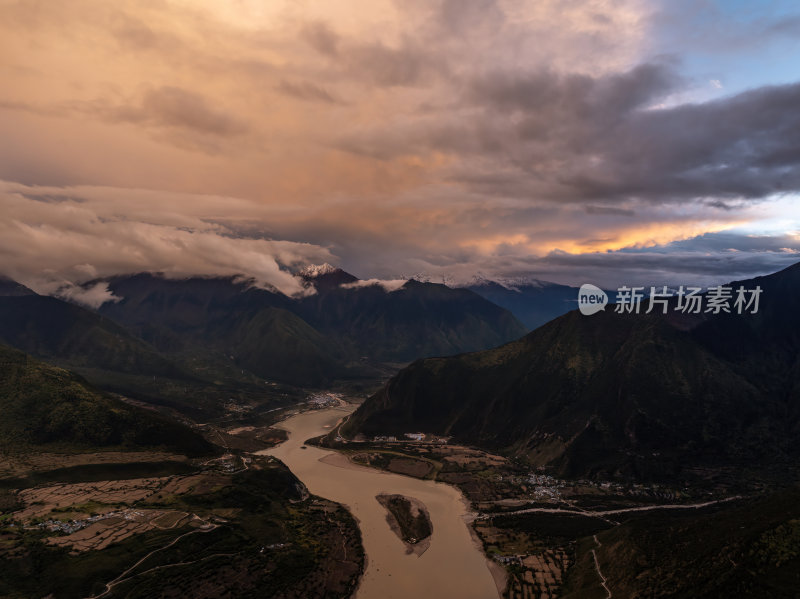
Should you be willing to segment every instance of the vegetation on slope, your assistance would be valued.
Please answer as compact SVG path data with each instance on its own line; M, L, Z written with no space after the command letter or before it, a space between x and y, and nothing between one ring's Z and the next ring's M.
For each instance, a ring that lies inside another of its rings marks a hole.
M453 436L457 440L524 455L537 465L549 465L558 475L612 477L625 474L647 479L674 478L699 465L733 469L757 465L784 468L800 456L800 304L800 265L774 275L742 283L750 289L759 284L764 290L761 311L755 315L678 318L656 314L620 315L608 310L587 318L575 311L558 318L517 341L497 349L447 358L419 360L398 374L353 414L342 430L346 435L398 433L414 430Z
M424 356L439 356L494 347L523 335L527 331L511 313L466 289L453 289L444 285L420 282L412 280L390 293L379 285L351 288L322 289L319 293L302 299L297 308L301 316L356 356L368 356L372 359L397 362L407 362Z
M787 599L795 597L800 584L800 488L795 487L764 497L695 510L665 510L634 515L618 526L596 534L597 541L588 536L577 547L577 564L570 570L561 596L565 599L607 596L600 586L592 551L596 552L599 566L614 596L651 599L749 597Z
M182 425L168 421L155 414L131 407L118 400L106 397L91 389L83 379L68 371L42 363L19 351L0 346L0 449L14 452L35 446L57 445L63 449L81 449L116 446L127 447L163 447L190 455L209 453L212 447L197 434Z
M175 364L157 353L151 346L134 336L118 324L89 310L55 298L35 295L24 295L12 297L0 297L0 342L69 368L88 367L126 373L179 377L183 374Z
M146 274L111 279L108 286L121 301L105 303L99 311L124 325L167 355L180 355L199 346L205 348L209 357L233 361L236 365L264 377L298 385L322 385L334 379L363 375L368 369L363 356L371 360L405 362L423 356L447 354L492 347L524 334L525 329L509 312L467 290L410 281L399 290L390 293L378 285L349 288L340 285L358 280L340 270L310 282L316 292L301 298L291 298L279 293L250 286L248 282L230 278L199 278L172 280Z

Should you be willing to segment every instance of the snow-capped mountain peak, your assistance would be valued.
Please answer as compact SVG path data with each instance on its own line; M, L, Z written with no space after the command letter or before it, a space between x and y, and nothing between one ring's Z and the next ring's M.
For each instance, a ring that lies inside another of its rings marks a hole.
M546 281L543 281L532 276L517 276L513 277L499 277L495 282L509 289L516 290L522 287L536 287L540 288L553 284Z
M340 270L340 269L327 263L324 263L320 265L309 265L301 269L297 274L304 278L316 278L325 275L334 273Z
M512 276L490 275L478 270L470 276L453 276L442 274L433 274L421 272L408 276L396 277L427 283L431 282L444 284L454 288L487 287L493 285L498 285L512 291L518 291L522 288L542 288L554 285L550 282L542 280L531 274Z
M483 272L478 272L468 281L460 285L466 287L475 287L488 286L493 284L501 286L512 291L519 291L519 287L532 287L541 288L552 284L548 282L538 279L531 275L504 277L505 276L492 277L486 276Z

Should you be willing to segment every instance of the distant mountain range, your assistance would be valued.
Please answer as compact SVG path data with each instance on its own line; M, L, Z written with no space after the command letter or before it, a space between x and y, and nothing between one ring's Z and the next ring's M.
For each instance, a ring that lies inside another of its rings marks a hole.
M495 304L508 310L530 331L576 308L579 288L555 283L539 279L534 276L488 277L480 273L465 282L444 278L443 283L452 288L468 289ZM435 277L421 273L407 278L423 282L431 282Z
M344 431L348 434L385 434L419 430L453 437L457 440L520 455L560 475L608 477L631 474L643 479L681 476L696 467L745 468L791 463L800 456L800 263L778 273L731 285L764 289L758 314L617 314L610 310L586 317L573 310L516 341L495 349L451 357L419 360L400 372L355 412Z
M532 330L577 307L578 288L525 277L493 280L482 277L477 277L464 287L499 306L508 310L518 318L528 330Z
M379 285L348 286L359 279L341 270L325 266L300 273L317 292L296 298L253 286L250 282L232 278L196 278L176 281L149 274L107 279L109 290L122 300L103 304L98 312L131 329L162 352L182 351L200 344L260 376L300 385L318 385L339 377L358 375L361 356L380 361L407 362L421 356L440 355L491 347L519 336L525 330L511 314L469 291L410 281L391 293Z
M404 364L420 357L450 354L493 347L521 336L526 329L511 313L468 290L411 280L391 290L376 282L365 281L330 265L312 266L298 273L311 292L292 298L274 290L260 288L242 277L196 277L179 280L148 273L89 281L84 288L106 287L114 299L94 310L54 297L41 296L9 279L0 279L0 342L77 371L103 387L145 398L159 395L170 406L170 396L183 405L190 390L199 406L212 395L258 394L257 385L265 379L302 387L322 386L335 380L382 376L386 371L379 363Z
M176 354L163 353L124 326L92 310L52 297L38 295L29 290L25 293L16 293L18 287L7 285L3 289L16 291L10 295L0 294L0 342L59 366L78 372L102 388L168 406L192 410L221 410L219 396L235 397L244 393L255 395L253 384L247 385L241 380L231 382L230 372L218 373L219 369L186 361ZM258 394L263 395L265 389L258 387Z

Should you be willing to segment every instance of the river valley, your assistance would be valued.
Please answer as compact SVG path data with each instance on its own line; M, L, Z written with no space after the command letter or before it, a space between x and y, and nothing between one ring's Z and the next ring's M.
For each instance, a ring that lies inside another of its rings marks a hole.
M303 448L305 440L328 432L350 410L335 408L297 414L280 424L289 434L289 439L276 447L262 452L282 460L313 494L344 504L358 520L367 557L366 569L356 595L357 599L431 598L496 599L499 594L484 554L471 536L465 518L469 512L461 491L450 485L388 473L352 464L344 455L311 446ZM391 529L386 519L386 510L375 498L380 493L405 495L421 501L429 511L433 527L430 548L420 556L407 552L403 543Z

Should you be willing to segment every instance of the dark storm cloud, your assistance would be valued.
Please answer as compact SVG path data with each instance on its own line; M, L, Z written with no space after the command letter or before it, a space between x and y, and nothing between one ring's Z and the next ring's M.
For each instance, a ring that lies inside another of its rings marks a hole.
M661 202L706 201L722 202L739 199L761 199L777 193L800 191L800 84L765 87L703 104L663 105L671 93L681 90L681 80L672 64L643 64L623 73L596 77L541 71L530 73L498 71L474 78L464 103L449 115L440 110L435 119L406 124L392 123L392 131L375 131L342 140L342 149L383 158L413 153L422 146L460 156L463 160L450 176L484 194L570 201L638 199Z
M121 120L129 120L133 122L149 122L159 126L182 128L208 134L226 137L242 133L245 128L243 124L219 108L211 105L203 96L187 90L171 86L164 86L146 92L139 106L128 108L121 108L116 111L116 116Z
M434 76L444 69L439 57L434 53L412 43L407 42L400 47L391 47L381 43L363 44L350 48L345 59L350 76L378 87L412 87L431 82Z
M81 198L60 194L46 194L22 193L21 195L25 198L34 201L39 202L56 204L68 202L81 203L85 201Z
M0 109L12 111L17 111L42 116L63 116L69 112L65 107L53 105L47 106L36 105L32 103L15 101L2 100L0 103Z
M636 72L599 82L594 80L546 81L527 95L534 100L527 107L536 114L516 128L523 146L529 138L532 148L523 148L520 154L535 160L539 152L573 166L560 169L554 178L542 177L548 183L557 183L563 194L575 198L595 198L618 199L633 197L657 200L691 200L708 196L719 198L762 198L778 192L797 191L800 186L800 112L795 109L800 103L800 84L759 89L714 102L670 108L642 110L642 106L656 99L668 89L670 77L659 68L638 68ZM536 147L547 138L538 131L553 119L557 122L555 139L552 125L546 129L551 141L542 148ZM510 99L504 96L501 102L519 102L525 94L518 87ZM536 169L522 169L535 178Z
M338 48L340 41L339 35L335 33L328 24L320 22L315 22L307 25L302 32L302 36L309 45L318 52L324 55L335 56L338 52Z
M763 253L775 252L785 254L797 253L797 260L800 260L800 237L789 235L747 235L739 233L725 232L709 233L689 239L676 241L660 248L639 249L632 248L621 251L625 253L634 254L646 252L666 252L671 250L701 252L740 252Z
M712 196L719 198L762 198L775 193L800 190L800 172L796 168L800 162L800 113L796 109L800 102L800 83L749 91L730 98L704 104L681 106L669 109L632 113L612 132L613 143L607 150L604 163L611 175L605 182L596 176L588 176L576 186L585 195L615 195L632 194L659 199L668 196L684 199Z
M588 205L584 208L587 214L607 215L628 216L635 216L636 214L635 210L606 206Z
M88 101L76 101L39 105L31 103L7 101L0 101L0 108L45 116L64 117L80 116L97 118L106 122L143 124L157 127L189 130L202 134L224 137L239 135L245 131L244 124L221 109L210 104L206 98L193 92L173 86L164 86L146 91L137 102L121 103L103 99Z
M472 81L472 98L478 104L501 110L515 110L525 114L536 115L543 109L550 114L557 108L564 116L600 118L605 121L617 118L629 111L661 97L676 86L678 79L673 69L667 64L642 64L627 72L600 77L577 74L563 74L546 70L530 73L510 71L497 71Z
M180 47L179 39L162 30L158 30L139 19L122 12L114 13L110 19L112 23L111 32L115 37L122 49L136 52L156 50L174 52Z
M769 23L764 29L764 33L768 35L775 34L781 34L796 38L796 37L800 36L800 15L794 14L796 15L790 15Z
M324 88L307 81L291 82L286 80L283 80L276 86L276 90L285 95L298 99L306 101L327 103L328 104L342 104L343 102L330 93Z
M439 7L439 21L442 31L448 32L453 35L463 35L467 33L473 33L477 30L488 28L494 29L502 25L505 20L505 15L495 0L444 0Z

